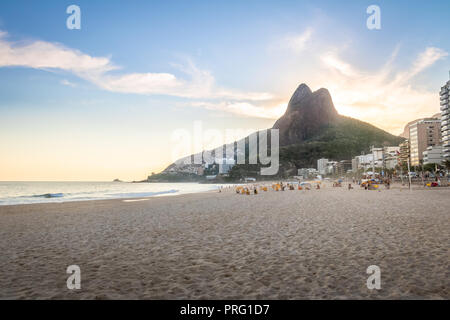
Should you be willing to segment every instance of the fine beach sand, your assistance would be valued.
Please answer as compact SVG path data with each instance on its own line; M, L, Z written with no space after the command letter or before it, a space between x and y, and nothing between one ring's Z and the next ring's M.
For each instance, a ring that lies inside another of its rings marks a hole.
M139 201L114 200L11 206L0 207L0 299L398 299L450 299L449 247L450 243L450 188L408 191L397 188L378 191L326 187L320 190L269 192L249 196L236 194L234 190L177 196L157 197ZM81 269L81 290L71 291L66 288L66 267L77 264ZM368 290L366 268L375 264L381 268L381 290Z

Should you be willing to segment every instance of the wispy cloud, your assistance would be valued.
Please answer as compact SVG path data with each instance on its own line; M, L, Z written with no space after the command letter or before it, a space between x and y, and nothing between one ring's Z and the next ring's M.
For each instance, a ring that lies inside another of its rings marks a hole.
M151 94L167 95L187 98L208 99L224 99L254 101L262 101L272 99L272 94L265 92L247 92L219 87L210 72L198 68L190 61L179 68L188 78L179 78L170 73L110 73L121 68L113 64L110 57L93 57L74 49L68 48L60 44L41 41L34 41L20 44L12 42L7 39L7 32L0 32L0 67L23 67L47 70L60 70L72 73L83 79L87 80L103 89L114 92L153 95Z
M313 34L313 29L310 27L306 29L302 33L294 35L287 36L282 40L281 47L286 48L293 51L293 52L298 53L302 52L306 47Z
M416 60L414 62L410 69L404 72L399 73L396 78L396 83L406 83L414 77L426 69L431 66L439 60L449 55L443 50L439 48L432 47L428 47L424 52L420 53Z
M78 86L76 84L72 82L67 80L68 79L63 79L62 81L61 79L61 84L65 85L66 86L74 87Z
M92 57L77 50L67 48L59 44L42 41L36 41L23 44L17 44L7 40L7 33L0 31L0 67L25 67L37 69L58 69L71 72L79 76L88 75L99 75L112 70L117 69L117 67L113 66L109 58L101 57Z

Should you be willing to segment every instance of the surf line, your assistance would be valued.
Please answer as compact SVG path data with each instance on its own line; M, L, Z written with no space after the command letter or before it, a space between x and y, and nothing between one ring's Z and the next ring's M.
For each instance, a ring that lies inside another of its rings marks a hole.
M123 202L138 202L143 201L147 201L150 199L129 199L127 200L123 200Z

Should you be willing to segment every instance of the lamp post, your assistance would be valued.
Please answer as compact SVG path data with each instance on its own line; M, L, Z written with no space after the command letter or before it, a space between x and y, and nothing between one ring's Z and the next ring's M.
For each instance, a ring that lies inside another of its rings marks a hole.
M408 166L408 171L409 187L410 192L411 190L411 181L410 166L410 162L409 158L407 162Z

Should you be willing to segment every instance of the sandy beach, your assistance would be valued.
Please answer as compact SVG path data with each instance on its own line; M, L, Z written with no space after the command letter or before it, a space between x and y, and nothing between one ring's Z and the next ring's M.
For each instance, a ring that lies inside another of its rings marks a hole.
M113 200L8 206L0 207L0 299L418 299L450 299L450 254L450 188L407 191L396 186L390 190L368 191L358 188L350 190L328 186L319 190L271 191L255 195L238 195L232 190L176 196L157 197L135 201ZM66 288L66 267L77 264L81 269L81 289L72 291ZM366 268L375 264L381 268L381 290L368 290Z

